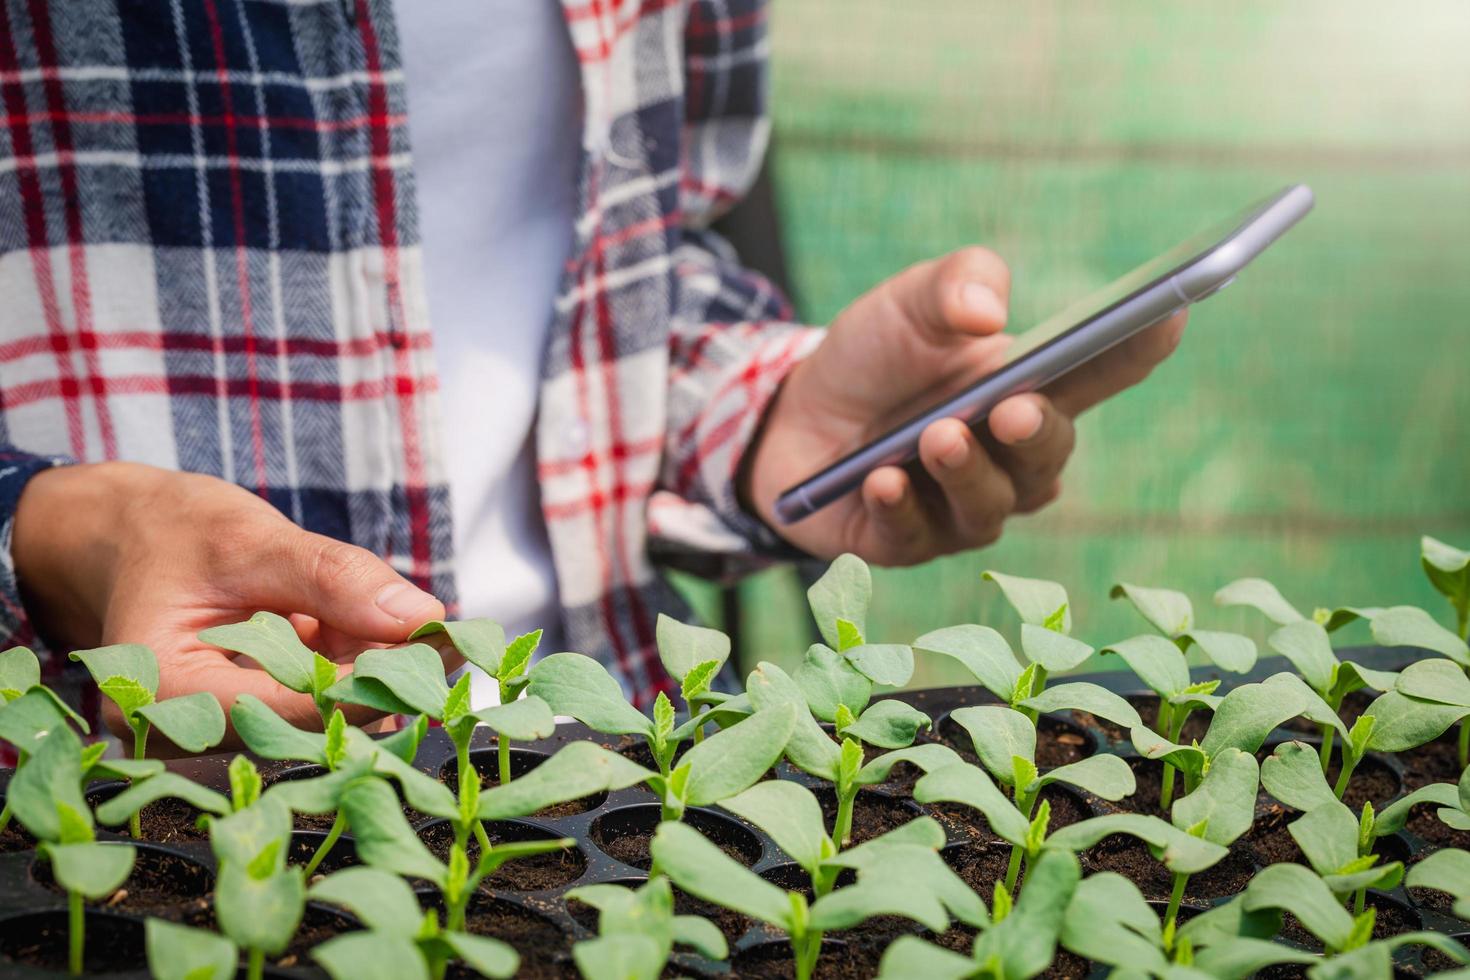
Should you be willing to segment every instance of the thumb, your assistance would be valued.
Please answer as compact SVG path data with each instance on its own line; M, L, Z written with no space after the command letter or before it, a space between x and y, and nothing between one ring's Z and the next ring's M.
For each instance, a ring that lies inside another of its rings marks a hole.
M1006 325L1010 286L1010 270L997 254L983 247L971 246L908 268L886 281L877 292L898 309L911 327L932 341L942 342L987 335L1000 331Z
M405 579L382 559L367 550L325 536L301 530L293 525L274 542L275 559L259 565L269 582L262 582L272 606L316 618L322 625L364 640L389 643L404 641L419 624L446 616L443 604Z

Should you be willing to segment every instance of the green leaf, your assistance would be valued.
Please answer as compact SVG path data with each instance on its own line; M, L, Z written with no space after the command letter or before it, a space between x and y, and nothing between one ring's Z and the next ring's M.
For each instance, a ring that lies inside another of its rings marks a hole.
M682 765L689 767L686 802L697 806L713 804L741 792L765 775L782 756L797 720L797 705L783 704L758 711L742 722L717 733L692 747L683 757Z
M313 653L311 692L314 698L320 705L323 700L323 693L334 685L338 679L338 665L319 653Z
M528 815L549 806L595 793L627 788L655 774L621 755L587 741L576 741L568 744L536 768L504 786L497 786L484 792L480 800L479 815L481 819L504 819Z
M981 899L943 862L934 849L912 844L899 844L860 853L860 849L842 853L832 860L857 869L858 881L818 898L811 908L811 929L823 932L851 928L878 915L895 915L910 919L936 932L942 932L949 926L954 903L964 910L965 916L981 926L989 921Z
M856 722L844 729L844 734L848 734L868 744L888 749L896 749L911 745L920 730L930 727L931 721L927 715L904 702L886 698L877 702L869 707Z
M1438 703L1470 708L1470 678L1463 669L1447 660L1432 658L1419 661L1409 665L1398 676L1393 688L1406 695Z
M418 947L410 938L377 932L358 931L338 935L314 947L309 955L334 980L429 980L428 966Z
M1191 779L1201 777L1208 757L1199 746L1187 746L1174 743L1145 727L1138 727L1130 730L1130 739L1136 751L1146 759L1164 761L1182 771Z
M312 885L308 893L309 899L344 907L371 929L413 939L418 932L421 909L412 889L405 880L384 870L362 866L354 866L336 872Z
M1081 880L1074 891L1063 922L1061 943L1069 950L1091 961L1117 967L1131 967L1155 976L1164 974L1168 965L1162 950L1162 938L1158 913L1152 909L1134 884L1126 878L1113 872L1101 872Z
M1301 713L1304 706L1301 689L1284 682L1273 682L1274 677L1266 682L1240 685L1226 694L1216 709L1201 747L1211 759L1228 746L1252 754L1259 749L1273 729ZM1288 677L1296 680L1293 675L1274 675Z
M1013 576L990 570L982 572L982 578L996 583L1009 603L1024 623L1044 628L1048 619L1059 610L1064 610L1060 633L1070 633L1072 624L1066 590L1057 582Z
M743 792L720 801L720 806L753 824L769 835L783 852L810 874L816 875L822 861L836 849L825 830L823 815L819 803L810 790L794 782L783 780L771 780L755 784Z
M1411 888L1429 888L1450 894L1454 901L1453 912L1462 919L1470 919L1470 852L1447 848L1433 852L1410 868L1405 879L1405 886Z
M971 958L941 947L933 945L913 935L901 935L885 949L880 964L879 980L911 980L917 976L929 980L964 980L975 975L976 963Z
M1122 583L1113 586L1109 593L1111 598L1127 598L1144 619L1167 637L1174 638L1190 630L1193 625L1193 613L1191 601L1184 593L1167 589L1151 588Z
M1070 670L1082 664L1094 652L1092 647L1065 634L1024 622L1021 628L1021 645L1023 654L1028 661L1038 664L1049 672L1055 673Z
M342 808L352 829L359 858L369 865L404 876L424 878L443 888L446 880L446 868L428 850L414 832L403 815L397 796L386 782L376 778L357 781L343 795ZM552 762L548 759L541 767L506 788L512 788ZM491 794L482 797L482 804Z
M416 715L420 713L413 706L400 699L384 686L376 681L349 675L342 678L321 694L323 698L332 702L366 706L375 710L391 714Z
M1402 752L1434 740L1456 722L1470 714L1470 708L1443 704L1411 697L1395 690L1387 692L1374 700L1364 714L1372 716L1376 721L1368 745L1369 749L1386 752Z
M1316 749L1297 740L1278 745L1271 756L1260 767L1260 781L1269 794L1286 806L1305 812L1326 805L1338 802L1322 771L1319 754Z
M714 660L719 668L729 657L731 649L730 638L720 631L686 624L660 613L656 625L656 642L661 663L671 676L681 681L699 664Z
M1048 838L1048 846L1078 852L1088 849L1111 834L1120 833L1138 838L1148 845L1152 854L1173 873L1194 874L1213 866L1226 856L1229 851L1223 846L1191 835L1154 816L1120 813L1091 818L1059 829Z
M1113 654L1120 656L1143 684L1162 698L1168 698L1185 690L1190 684L1189 668L1183 654L1175 644L1159 636L1142 635L1102 648L1102 655Z
M1413 806L1423 803L1432 803L1448 807L1458 807L1460 800L1456 786L1449 783L1432 783L1419 788L1402 797L1382 810L1376 817L1374 830L1376 836L1384 836L1402 829Z
M232 801L236 809L252 804L260 797L263 783L258 770L252 761L245 756L237 755L230 762L227 771Z
M223 816L231 812L230 801L216 791L174 772L162 772L132 784L113 797L105 801L96 810L97 821L110 826L121 824L148 805L158 800L167 798L180 799L199 810Z
M1421 564L1432 585L1446 598L1457 611L1470 607L1470 553L1429 536L1422 536L1421 541Z
M1382 646L1405 646L1421 648L1441 654L1463 667L1470 667L1470 648L1458 635L1442 626L1421 608L1407 606L1398 606L1382 610L1372 617L1370 624L1374 640Z
M856 669L875 684L899 687L906 685L912 677L914 666L912 649L904 644L867 644L845 650L841 655Z
M573 957L580 975L585 980L657 980L667 960L668 949L651 936L634 933L618 933L605 935L576 943L573 948Z
M836 623L838 635L838 651L841 652L860 645L864 644L864 637L857 626L845 619L838 619Z
M1084 711L1127 728L1139 727L1142 722L1135 708L1127 701L1118 695L1098 685L1085 682L1074 682L1055 685L1047 688L1040 694L1023 700L1019 705L1044 714L1066 710Z
M784 703L796 706L798 712L795 726L786 747L786 757L798 768L812 775L832 781L836 780L841 760L840 749L819 726L807 710L805 697L792 678L776 665L762 661L748 677L746 692L752 704L761 711Z
M837 619L844 619L856 627L859 633L866 633L866 613L871 600L872 586L871 574L866 563L853 554L842 554L834 560L823 575L807 590L807 598L818 628L826 644L835 649L841 649L842 645L837 623Z
M792 677L814 715L824 721L835 722L838 705L844 705L855 714L860 714L871 698L873 683L843 656L823 644L815 644L808 648L802 663L793 672Z
M1256 938L1234 937L1228 941L1208 947L1195 955L1195 968L1206 976L1244 980L1274 964L1312 964L1320 961L1320 955L1284 946L1278 943Z
M1301 849L1314 871L1324 877L1340 872L1359 858L1357 843L1359 826L1357 821L1345 805L1335 801L1307 812L1289 825L1288 830Z
M239 952L230 940L211 931L183 926L162 919L148 918L145 924L145 940L149 972L155 980L233 980L238 968Z
M1233 748L1226 748L1211 759L1210 767L1195 790L1174 803L1170 816L1175 827L1184 830L1204 824L1204 839L1227 847L1252 827L1259 779L1259 767L1253 755Z
M925 772L931 772L945 766L962 763L960 756L948 747L937 743L926 743L902 748L882 754L863 765L858 774L857 782L865 786L886 781L894 766L906 762L916 766Z
M469 662L493 677L498 677L502 662L507 652L504 631L499 624L487 618L448 622L431 620L410 633L409 640L416 640L440 634L446 635L456 650ZM440 670L442 675L442 660Z
M13 700L32 688L40 684L40 672L39 661L33 651L26 647L18 646L0 652L0 704Z
M1098 754L1052 770L1040 776L1039 782L1042 786L1057 782L1065 783L1079 787L1105 800L1116 801L1133 794L1137 788L1133 771L1121 757L1108 754Z
M99 759L90 766L84 769L84 779L106 779L141 780L162 773L166 768L164 762L158 759L146 759L117 758L113 759ZM106 747L104 743L93 743L99 745Z
M959 625L929 632L918 638L912 645L915 650L945 656L958 661L973 675L979 683L998 697L1008 700L1021 672L1021 667L1009 645L1002 635L990 627L974 625Z
M291 814L283 802L273 794L267 794L252 805L210 822L210 846L220 864L234 864L245 867L260 859L262 855L269 855L274 867L284 867L286 846L291 832Z
M1275 586L1261 578L1244 578L1228 584L1216 592L1214 599L1217 605L1226 606L1244 605L1254 607L1277 625L1284 625L1306 618L1284 598Z
M99 691L116 705L128 723L132 725L134 714L153 701L153 694L132 678L120 677L109 677L98 684Z
M1254 667L1257 659L1257 651L1254 641L1247 637L1235 633L1194 629L1182 637L1187 647L1192 644L1198 648L1208 660L1223 669L1238 673L1248 672Z
M672 918L674 941L678 944L690 947L700 954L712 960L719 961L728 958L729 952L725 937L714 923L697 915L677 915Z
M317 814L331 813L339 808L342 795L352 782L372 773L372 760L368 758L356 758L342 767L317 777L306 779L289 779L276 783L269 791L270 795L286 805L295 812Z
M1047 849L1028 870L1025 887L1010 914L978 937L974 949L976 962L998 961L1000 967L998 975L1006 977L1031 977L1043 972L1051 964L1070 901L1081 878L1081 870L1073 854Z
M315 679L313 652L303 644L288 620L274 613L258 612L246 622L207 628L197 635L201 641L253 659L272 677L288 689L302 693L311 693Z
M475 719L513 740L528 741L547 738L555 734L556 724L551 708L541 697L531 695L506 704L496 705L471 713Z
M0 707L0 739L14 745L19 751L29 753L54 729L66 726L67 716L54 693L44 687L37 687Z
M425 644L413 644L402 648L363 651L355 661L353 679L359 683L364 680L376 682L419 713L441 720L451 691L445 679L442 659L435 649Z
M503 682L508 682L525 675L533 654L539 646L544 631L538 629L516 637L507 648L496 677Z
M520 957L513 947L506 943L490 937L456 932L447 932L440 938L451 947L460 959L474 971L493 978L513 977L519 968Z
M127 879L133 867L136 851L131 844L86 842L65 844L42 843L41 848L51 863L54 878L66 891L79 893L89 899L99 899L112 893Z
M90 826L91 812L81 792L82 775L80 759L82 748L80 740L65 724L58 724L35 747L29 760L17 769L7 788L6 801L21 824L38 840L56 842L62 839L62 819L58 810L63 807L82 818ZM0 716L8 715L24 698L0 709Z
M213 694L205 692L191 694L155 702L137 709L138 713L179 748L189 753L201 753L221 742L225 734L225 717L219 702Z
M695 665L685 676L681 682L681 696L684 701L692 706L698 698L709 690L722 665L716 660L708 660Z
M1334 949L1343 949L1353 931L1353 919L1319 876L1301 865L1283 863L1272 865L1257 872L1248 885L1242 900L1247 911L1269 908L1291 912L1308 931Z
M1287 659L1315 691L1322 694L1329 693L1334 679L1334 669L1338 663L1327 632L1322 626L1311 620L1301 620L1286 625L1272 633L1267 642L1270 648Z
M921 803L957 802L981 812L994 832L1009 843L1019 845L1024 841L1030 822L979 768L962 763L936 769L919 780L913 792L914 800Z
M951 720L962 726L971 736L976 753L985 767L998 781L1011 785L1014 770L1012 759L1017 757L1034 762L1036 745L1036 729L1027 717L1019 712L1003 706L984 705L956 709L951 714Z
M744 914L783 930L790 930L792 922L792 907L785 892L747 869L691 827L678 822L664 821L658 825L651 847L652 860L682 890L694 896Z
M556 714L569 715L591 728L605 734L640 734L650 738L653 733L652 722L628 703L619 684L598 661L579 653L556 653L541 660L530 672L529 693L543 699Z
M124 678L132 681L149 694L149 700L156 695L159 684L159 675L156 657L148 647L137 644L117 644L86 650L73 651L69 656L71 660L82 662L99 686L114 678Z

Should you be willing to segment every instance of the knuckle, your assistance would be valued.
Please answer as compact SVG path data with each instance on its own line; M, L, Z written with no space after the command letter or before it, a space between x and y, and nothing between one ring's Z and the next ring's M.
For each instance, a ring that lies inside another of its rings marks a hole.
M372 575L378 563L376 558L363 549L333 539L315 539L308 544L309 556L307 565L311 580L323 587L338 587L349 586L362 582Z

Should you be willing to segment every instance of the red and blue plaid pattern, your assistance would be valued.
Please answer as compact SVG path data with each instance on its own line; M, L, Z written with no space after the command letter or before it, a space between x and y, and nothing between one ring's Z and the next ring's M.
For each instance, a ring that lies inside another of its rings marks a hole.
M57 462L123 459L220 476L259 493L301 526L367 547L453 605L452 540L396 33L388 0L0 0L0 519L0 540L7 541L16 499L31 474ZM779 546L734 500L733 475L762 410L788 368L815 342L765 280L742 269L719 238L703 230L752 180L767 138L765 6L758 0L561 0L582 69L585 111L580 215L555 308L536 436L542 499L560 585L567 645L602 659L645 704L666 682L653 647L655 613L678 605L655 569L655 558L724 573ZM0 573L0 643L33 642L5 547Z

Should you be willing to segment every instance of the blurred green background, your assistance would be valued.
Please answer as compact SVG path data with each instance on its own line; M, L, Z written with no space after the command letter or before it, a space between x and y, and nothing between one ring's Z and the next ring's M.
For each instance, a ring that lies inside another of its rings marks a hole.
M1465 546L1470 537L1470 17L1466 0L1406 3L1246 0L1226 4L973 0L784 0L773 6L775 180L797 298L804 318L825 323L852 298L905 265L976 241L997 249L1014 270L1012 325L1021 329L1286 182L1310 183L1318 210L1228 289L1196 310L1181 350L1144 385L1084 416L1062 499L1042 514L1013 520L997 547L912 568L877 572L870 638L903 642L941 624L988 622L1013 635L1015 619L979 573L987 567L1064 582L1071 594L1077 634L1097 646L1144 630L1142 619L1106 594L1114 581L1181 588L1193 598L1201 625L1263 634L1258 617L1212 606L1215 588L1244 574L1272 578L1297 605L1417 603L1442 613L1417 564L1418 534L1428 532ZM796 663L811 634L797 572L787 567L756 576L739 587L742 657ZM921 661L915 686L964 682L957 669ZM708 619L722 621L715 590L684 583Z

